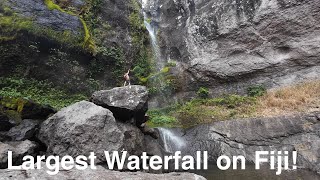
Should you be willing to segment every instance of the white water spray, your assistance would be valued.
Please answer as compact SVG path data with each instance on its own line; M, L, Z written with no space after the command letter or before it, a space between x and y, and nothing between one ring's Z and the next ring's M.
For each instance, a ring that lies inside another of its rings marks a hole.
M185 140L181 137L174 133L174 131L166 128L158 128L160 132L161 140L163 141L164 147L167 152L173 153L175 151L181 151L186 145L186 144Z
M142 6L144 18L144 25L145 25L150 37L153 52L156 63L156 66L157 70L161 70L164 67L165 63L161 57L161 53L158 42L157 37L157 33L158 29L156 25L153 24L151 19L147 17L147 13L145 12L145 8L147 8L147 6L155 6L154 2L153 1L153 5L150 5L148 0L143 0L142 2ZM154 9L155 7L151 8L149 9Z

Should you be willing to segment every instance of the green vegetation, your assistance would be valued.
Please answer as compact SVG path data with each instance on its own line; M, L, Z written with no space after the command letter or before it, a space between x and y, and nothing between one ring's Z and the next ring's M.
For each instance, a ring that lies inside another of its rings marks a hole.
M165 95L169 95L179 89L180 87L176 77L170 72L171 67L165 67L158 72L154 73L150 73L147 77L140 76L143 75L143 69L139 67L135 67L133 71L134 73L139 79L140 84L147 86L149 89L149 93L151 96L160 95L158 94Z
M284 115L288 113L305 112L309 112L315 108L320 106L320 81L312 81L310 82L302 83L266 92L264 87L260 85L253 86L248 88L248 96L232 95L227 95L217 98L199 98L180 104L178 104L160 109L149 110L150 118L149 126L178 126L187 128L199 124L232 119L240 118L273 116ZM175 117L176 121L172 121Z
M105 68L107 67L107 64L112 64L112 68L111 66L110 69L112 75L116 80L119 85L122 83L122 73L126 71L125 66L125 58L124 53L122 49L117 47L112 47L108 48L104 47L98 47L98 51L97 58L92 61L90 65L90 69L93 74L94 77L104 72L105 72Z
M172 113L173 112L178 109L178 107L181 105L174 105L176 106L171 106L159 109L152 109L147 112L148 115L150 120L147 122L148 126L153 127L165 126L166 127L173 127L180 126L180 124L176 117L173 116Z
M238 118L249 117L254 111L257 100L253 97L234 95L227 95L220 98L194 99L188 102L161 109L157 109L151 110L147 113L151 116L149 126L178 126L187 128L195 125L205 123L209 123L215 121L219 121L234 118ZM172 120L175 119L175 121Z
M209 90L208 89L204 87L200 87L198 91L197 92L198 97L203 98L208 98L209 94Z
M148 114L151 120L152 121L148 121L149 124L147 125L152 126L166 126L170 127L171 126L178 125L178 122L176 118L172 116L166 115L164 112L164 110L151 110L147 112L149 113Z
M47 6L49 10L54 10L55 9L65 13L67 12L63 10L60 6L56 4L51 0L44 0L44 1Z
M86 95L80 94L72 94L65 91L61 89L56 88L49 82L26 79L10 78L6 78L0 77L0 96L9 97L25 98L32 100L41 104L45 104L50 105L56 109L60 109L73 103L83 100L87 99Z
M176 65L177 65L175 61L169 61L168 63L167 61L166 67L176 67Z
M260 85L254 85L256 86L252 86L248 87L247 92L248 95L252 97L256 97L263 96L265 93L266 95L266 88L264 86Z
M144 20L140 12L141 8L140 5L137 0L131 0L131 12L129 16L130 30L130 32L132 40L134 46L133 48L138 52L134 57L134 61L132 62L135 66L133 67L133 71L135 75L138 79L137 83L140 84L145 84L146 82L147 77L151 75L154 71L153 66L154 68L153 56L151 48L147 45L149 45L149 37L144 24Z

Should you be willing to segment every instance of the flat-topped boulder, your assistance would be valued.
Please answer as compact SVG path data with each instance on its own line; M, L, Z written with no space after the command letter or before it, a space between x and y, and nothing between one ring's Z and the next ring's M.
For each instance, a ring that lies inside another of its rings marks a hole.
M130 121L134 119L136 124L139 125L145 122L145 114L148 109L148 92L146 86L134 85L130 85L132 86L118 87L108 90L103 90L94 92L90 100L97 105L104 107L108 109L112 112L114 116L117 120L126 121Z

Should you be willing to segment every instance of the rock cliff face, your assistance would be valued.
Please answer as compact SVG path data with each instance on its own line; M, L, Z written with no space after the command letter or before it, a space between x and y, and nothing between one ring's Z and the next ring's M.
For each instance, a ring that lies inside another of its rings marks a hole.
M147 52L149 42L147 38L148 36L143 25L143 17L140 11L141 8L137 0L130 1L118 0L120 1L100 0L75 0L71 1L51 0L10 0L0 2L0 53L1 57L0 66L0 77L20 77L39 80L47 80L51 82L56 86L66 89L72 92L91 93L99 88L117 86L122 79L122 73L141 60L149 58Z
M318 78L320 73L319 48L319 28L320 2L316 0L308 0L304 1L292 0L179 0L159 0L157 10L159 16L153 16L153 20L158 23L160 43L163 57L179 61L181 70L187 78L182 80L185 84L184 92L196 90L201 86L209 87L215 96L224 92L243 92L250 85L262 84L270 88L293 83L307 79Z

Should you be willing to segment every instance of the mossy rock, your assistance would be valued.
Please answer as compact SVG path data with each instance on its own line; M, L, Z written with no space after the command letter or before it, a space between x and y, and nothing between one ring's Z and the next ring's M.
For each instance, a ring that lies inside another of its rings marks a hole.
M0 30L0 41L8 41L17 38L21 32L27 32L41 37L45 37L49 40L59 43L68 47L92 51L95 49L95 45L92 40L91 35L85 21L79 15L80 12L77 13L63 9L52 0L13 0L0 3L0 26L2 30Z
M33 102L33 101L21 98L1 97L0 100L0 111L11 119L14 120L17 124L21 122L22 119L35 119L44 120L51 114L55 113L56 111L51 107L47 105L43 105Z

